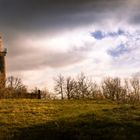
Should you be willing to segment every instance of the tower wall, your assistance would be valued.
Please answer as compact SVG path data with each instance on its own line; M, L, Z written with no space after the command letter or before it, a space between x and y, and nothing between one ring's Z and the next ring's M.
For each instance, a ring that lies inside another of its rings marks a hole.
M4 50L1 36L0 39L0 77L1 83L5 83L6 75L6 69L5 62L6 50Z

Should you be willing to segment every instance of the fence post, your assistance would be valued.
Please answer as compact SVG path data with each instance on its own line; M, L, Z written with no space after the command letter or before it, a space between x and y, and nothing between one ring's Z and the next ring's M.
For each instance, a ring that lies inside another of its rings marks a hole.
M38 99L41 99L41 92L42 91L38 90Z

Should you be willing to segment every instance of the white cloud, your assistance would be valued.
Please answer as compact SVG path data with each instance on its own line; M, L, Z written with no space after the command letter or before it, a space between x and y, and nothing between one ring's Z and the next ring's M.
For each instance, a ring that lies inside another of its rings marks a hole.
M84 28L80 27L74 30L60 33L50 37L44 35L39 38L35 36L29 37L25 35L18 38L17 39L16 43L12 43L17 46L15 49L16 53L16 56L10 56L8 60L10 63L7 67L11 68L10 73L16 75L16 73L20 73L21 78L25 81L25 83L31 86L31 87L36 86L41 86L39 87L47 86L52 87L53 83L53 77L60 73L64 74L65 76L70 75L74 76L81 72L83 72L93 78L98 79L102 78L105 76L117 76L126 77L130 76L134 73L140 71L140 50L139 46L140 42L140 32L136 29L126 24L126 25L121 26L121 28L124 32L124 35L106 36L102 40L97 40L89 34L95 31L100 30L106 34L110 32L117 32L120 27L120 25L113 30L113 28L108 28L110 29L105 28L105 25L101 27L93 26L84 27ZM124 44L129 51L116 57L111 56L106 52L110 49L115 49L119 44ZM18 45L23 49L18 50ZM23 44L20 44L22 40ZM15 64L14 67L11 65ZM11 50L14 51L14 49Z

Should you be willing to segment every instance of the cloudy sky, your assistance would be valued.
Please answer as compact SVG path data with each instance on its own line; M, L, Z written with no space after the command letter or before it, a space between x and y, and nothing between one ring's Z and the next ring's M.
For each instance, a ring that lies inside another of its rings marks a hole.
M4 46L8 48L7 61L7 74L17 76L23 79L24 83L31 87L36 86L43 87L52 85L54 77L60 73L66 76L70 75L74 76L81 72L83 72L94 79L99 79L108 76L112 76L129 77L133 75L140 76L140 7L140 0L0 0L0 33L3 38Z

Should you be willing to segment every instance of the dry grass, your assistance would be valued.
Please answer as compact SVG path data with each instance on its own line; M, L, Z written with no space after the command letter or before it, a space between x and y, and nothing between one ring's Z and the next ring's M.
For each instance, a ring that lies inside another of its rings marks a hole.
M129 139L134 140L140 139L140 105L118 104L113 102L105 101L83 100L61 101L34 100L24 99L6 99L4 100L0 100L0 140L35 140L64 139L80 139L78 140L84 139L88 140L89 139L114 139L125 140Z

